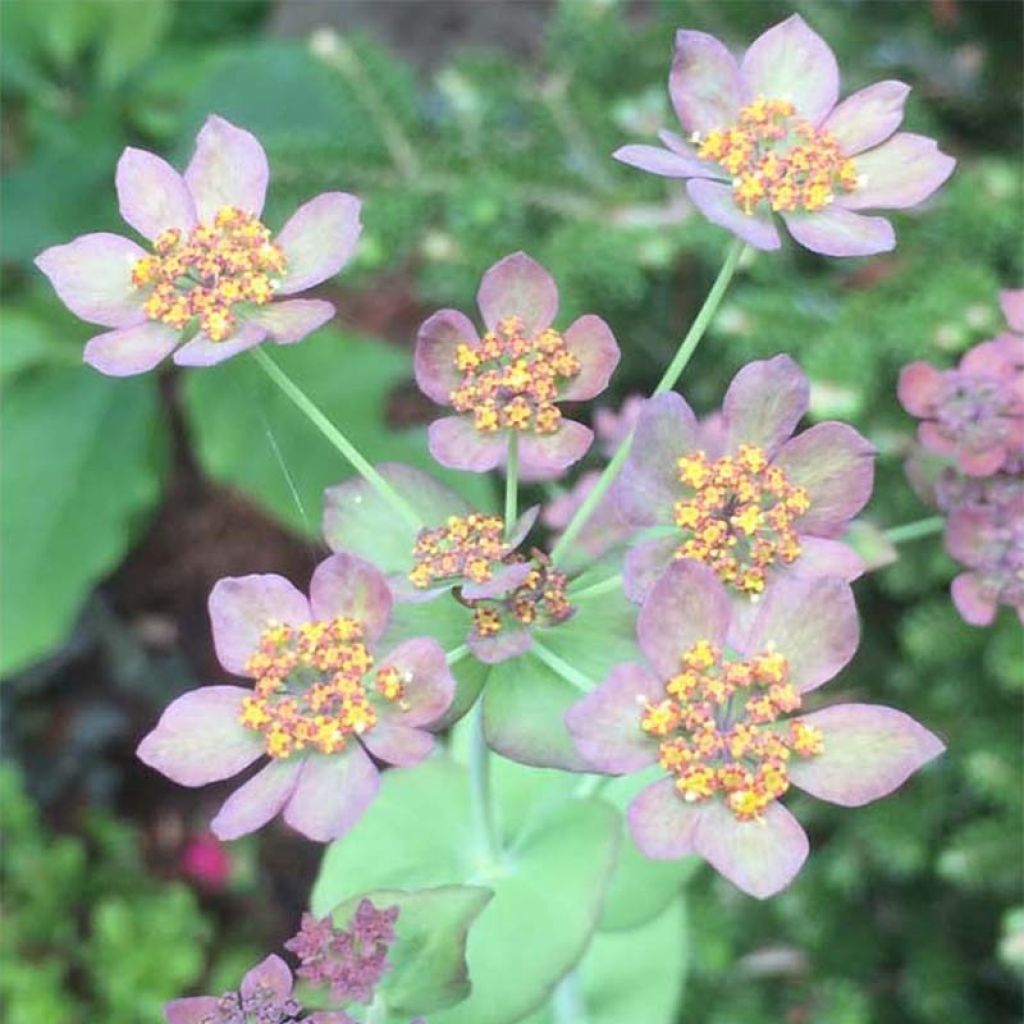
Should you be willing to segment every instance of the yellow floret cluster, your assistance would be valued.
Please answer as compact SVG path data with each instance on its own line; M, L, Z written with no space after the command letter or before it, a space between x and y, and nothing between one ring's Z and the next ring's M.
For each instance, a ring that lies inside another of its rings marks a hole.
M549 557L535 549L531 554L532 570L523 583L508 595L500 599L487 599L469 602L474 612L474 631L480 637L491 637L500 633L507 623L516 626L529 626L537 623L547 626L563 621L571 615L574 610L567 597L568 576L554 569Z
M750 215L763 200L776 212L818 212L834 200L837 192L851 192L858 186L859 178L854 161L844 155L838 142L827 132L796 116L793 104L789 101L759 98L740 110L736 124L695 137L699 158L720 164L732 177L735 202L746 213Z
M450 402L457 412L472 414L476 429L484 433L492 433L505 429L544 435L554 433L560 424L562 414L555 403L563 384L578 375L582 366L577 356L569 350L562 335L549 327L536 335L526 331L522 319L513 315L500 321L495 330L487 332L478 344L459 343L454 354L455 369L462 374L461 384L450 392Z
M789 789L788 763L793 755L808 758L824 752L822 732L799 719L780 722L780 716L800 710L800 695L789 681L788 660L776 652L766 652L744 660L727 660L719 649L706 640L699 642L681 655L679 672L665 682L665 698L657 703L644 702L639 726L647 735L660 739L659 764L675 778L676 789L684 800L693 804L720 794L735 817L742 822L758 819L770 804Z
M132 285L138 289L151 289L143 305L147 318L181 330L194 322L201 332L216 342L226 340L238 324L234 309L239 302L263 305L271 301L286 266L286 260L281 248L271 241L269 230L255 217L234 207L224 207L218 211L211 222L200 223L187 234L176 228L164 231L154 240L154 253L138 259L132 270Z
M343 750L351 736L367 733L377 722L377 712L370 698L371 688L384 699L402 705L408 681L394 665L378 669L371 684L366 678L375 662L365 644L363 627L356 619L341 617L326 621L316 621L297 626L275 624L262 633L257 650L248 660L244 672L255 680L254 693L243 700L240 721L246 727L263 734L268 756L281 759L308 749L330 754Z
M420 530L413 551L414 566L408 577L415 587L426 588L439 580L462 577L480 584L491 579L494 565L508 554L510 550L504 539L505 521L498 516L473 513L464 517L450 516L442 526Z
M700 561L712 567L723 582L751 595L761 593L765 588L767 571L776 561L791 565L802 553L794 523L811 508L807 489L791 484L782 469L770 463L764 451L756 445L741 445L736 455L711 460L701 451L677 459L678 478L687 493L674 504L674 523L687 535L674 556Z

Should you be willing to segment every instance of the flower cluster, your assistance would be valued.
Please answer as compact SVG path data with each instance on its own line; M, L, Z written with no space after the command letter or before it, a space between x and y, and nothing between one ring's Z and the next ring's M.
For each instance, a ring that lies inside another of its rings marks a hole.
M334 316L333 304L319 299L281 299L302 292L336 274L350 258L360 233L360 203L352 194L327 192L302 205L274 238L260 219L270 174L266 154L255 136L217 116L210 116L197 136L195 153L183 175L155 154L128 147L117 164L116 186L123 220L153 244L151 254L126 237L97 232L45 250L35 260L66 306L84 321L115 329L91 338L84 350L85 361L107 375L124 376L147 372L173 351L175 363L188 366L214 365L269 338L280 345L299 341Z
M616 159L656 175L686 179L689 198L706 217L760 250L779 249L781 242L772 214L780 214L792 238L808 249L830 256L863 256L893 249L896 240L890 222L882 217L861 215L861 210L910 208L926 200L952 173L956 161L939 151L933 139L898 131L909 87L899 81L884 81L860 90L839 104L839 68L830 47L797 14L765 31L747 50L739 63L719 40L701 31L678 31L668 93L687 139L666 130L659 135L665 148L632 144L615 151Z
M373 566L350 555L334 555L319 565L312 576L309 599L278 575L221 579L210 595L210 613L217 655L227 671L254 679L254 689L213 685L184 694L168 706L155 729L141 741L137 754L144 762L183 785L198 786L233 776L267 754L271 761L230 796L210 825L221 840L255 831L282 811L286 822L313 840L328 841L349 831L375 798L380 781L376 761L402 766L418 763L432 751L434 740L426 728L439 721L453 700L454 684L443 651L434 639L415 638L399 644L378 661L373 650L391 619L392 596L385 579Z
M408 575L410 582L418 588L427 588L439 581L464 578L476 583L485 583L493 578L495 562L500 562L511 550L506 541L504 520L498 516L473 513L467 516L449 516L444 525L422 530L417 538L413 552L414 564Z
M303 914L300 931L284 946L300 959L297 976L316 986L328 986L333 1001L370 1003L378 983L391 966L387 955L395 940L395 923L399 914L398 906L378 910L368 898L360 901L347 928L339 928L328 918L320 920L309 914Z
M594 315L580 317L562 333L552 329L559 303L558 290L549 272L524 253L512 254L491 267L482 278L477 300L487 330L481 339L469 318L454 309L443 309L429 318L419 329L415 358L416 379L421 390L438 404L452 406L459 415L441 418L430 425L430 452L443 466L483 473L505 463L510 435L516 439L519 468L527 480L555 477L584 456L594 438L590 429L563 417L557 403L590 399L603 391L620 357L617 343L606 323Z
M887 795L944 748L937 738L900 711L871 705L841 704L784 721L780 717L800 709L803 695L825 683L849 662L859 642L856 611L850 586L836 577L784 578L772 583L750 623L740 621L726 587L711 568L691 559L672 564L650 591L637 618L637 640L647 663L622 664L566 714L567 727L586 763L595 771L626 775L658 764L669 776L641 791L629 808L628 819L634 841L648 857L669 859L697 853L746 892L764 898L787 886L802 864L809 850L805 833L779 800L791 784L819 798L853 807Z
M626 593L640 601L666 566L675 559L693 559L712 567L722 581L741 594L759 595L782 570L804 575L837 575L853 580L864 568L852 549L835 539L869 499L873 482L873 447L848 425L832 422L818 424L793 438L791 434L808 407L809 383L790 357L781 355L770 360L750 363L737 374L726 393L721 414L700 425L686 401L672 392L648 401L638 419L633 449L623 471L618 491L620 515L635 527L664 527L663 535L637 543L626 556Z
M953 580L952 599L965 622L980 626L991 625L1000 604L1013 607L1024 622L1024 323L1024 290L1002 292L1001 303L1010 329L991 340L981 342L964 355L957 367L943 371L922 360L906 366L900 374L898 397L907 412L921 419L917 434L922 451L912 456L906 469L926 498L947 514L946 550L967 569ZM939 461L939 467L927 469L924 454Z

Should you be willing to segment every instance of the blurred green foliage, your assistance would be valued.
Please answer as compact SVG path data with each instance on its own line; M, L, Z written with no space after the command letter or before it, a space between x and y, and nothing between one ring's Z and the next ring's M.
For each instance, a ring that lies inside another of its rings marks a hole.
M162 1004L196 982L205 969L211 930L188 887L180 883L161 884L150 876L138 856L135 831L104 814L91 812L81 837L54 836L40 820L34 805L23 790L20 774L9 762L0 765L0 809L4 854L0 869L0 918L0 1005L9 1024L85 1024L101 1020L106 1024L130 1024L159 1020Z
M363 196L366 233L341 282L363 299L392 286L399 301L470 308L480 274L492 261L521 246L550 267L561 285L564 319L592 310L611 322L625 353L610 402L657 379L715 273L728 238L689 210L678 186L618 165L608 155L618 144L647 141L672 122L664 86L675 27L700 27L740 45L796 8L837 50L846 92L881 78L900 77L914 84L906 126L934 136L961 161L952 182L924 209L894 216L900 245L893 255L868 261L825 261L796 248L749 258L681 387L700 411L715 407L730 376L746 361L786 350L805 366L813 380L813 416L847 418L880 448L878 487L868 516L883 527L926 515L902 475L913 426L894 399L897 370L915 357L945 364L1001 327L996 291L1022 282L1021 95L1005 85L1020 79L1021 6L996 2L660 2L637 11L613 0L568 0L554 7L546 37L529 60L466 46L426 75L366 36L317 33L313 42L272 37L268 2L6 1L0 65L4 103L3 304L3 532L23 545L5 564L3 670L20 669L60 645L90 589L119 564L159 506L168 440L167 406L154 374L134 382L107 382L76 366L87 331L58 305L30 264L37 251L88 230L118 230L112 168L124 144L145 145L184 163L202 118L214 111L258 133L273 167L268 222L276 227L298 203L329 187ZM899 562L857 585L865 636L858 658L832 691L898 705L946 737L948 755L893 800L854 812L801 805L816 850L795 887L767 905L754 904L702 871L690 885L692 945L686 1019L693 1024L800 1022L838 1024L986 1024L1016 1019L1021 962L1021 631L1006 615L991 632L961 624L945 593L954 566L934 538L901 547ZM170 390L201 465L296 530L317 532L320 490L345 474L299 417L270 399L243 361L214 372L180 372ZM38 993L28 1021L75 1019L63 954L88 971L94 957L140 959L124 976L147 986L136 913L156 899L177 935L199 926L178 896L149 894L124 904L121 885L90 901L88 941L55 939L83 926L54 895L85 856L79 843L44 842L31 919L50 922L41 933L8 926L24 962L2 984ZM282 359L355 434L409 378L409 353L373 342L342 301L341 323ZM422 430L396 431L377 421L359 437L369 458L423 459ZM104 1007L120 1006L110 977L92 991ZM196 968L172 960L179 988Z

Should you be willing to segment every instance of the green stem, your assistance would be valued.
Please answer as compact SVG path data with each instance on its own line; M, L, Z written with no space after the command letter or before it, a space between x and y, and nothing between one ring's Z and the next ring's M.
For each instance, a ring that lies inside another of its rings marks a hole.
M263 347L256 347L250 351L254 359L267 375L340 453L413 529L419 530L424 525L415 511L362 455L356 448L276 363Z
M594 685L593 681L575 668L552 651L542 645L534 635L531 651L537 658L550 668L558 675L577 688L587 692L593 689Z
M468 646L464 644L456 648L446 654L446 661L449 666L454 665L465 658L470 652Z
M506 539L510 537L514 531L517 515L518 493L518 434L514 431L509 431L506 476L505 507L505 531Z
M574 791L573 796L578 799L584 799L598 795L605 787L613 781L612 777L596 774L590 774L584 776Z
M550 1003L554 1024L587 1024L589 1018L584 1001L578 971L574 969L564 976L552 993Z
M652 398L674 388L718 309L746 246L741 240L736 239L730 244L722 267L707 297L675 355L653 392ZM616 478L630 451L633 437L631 432L624 440L593 488L570 522L552 550L552 559L556 564L575 541L578 535Z
M599 596L605 593L616 590L621 588L623 580L622 573L617 573L575 592L570 588L569 597L574 602Z
M893 544L897 544L933 535L943 531L946 521L943 516L933 516L885 530L885 537Z
M490 753L484 732L483 709L483 698L481 694L469 716L471 733L469 765L472 806L481 853L493 864L501 859L501 849L496 829L490 783Z
M367 1008L365 1018L365 1024L385 1024L387 1017L387 1008L385 998L379 993L375 995L371 1005Z

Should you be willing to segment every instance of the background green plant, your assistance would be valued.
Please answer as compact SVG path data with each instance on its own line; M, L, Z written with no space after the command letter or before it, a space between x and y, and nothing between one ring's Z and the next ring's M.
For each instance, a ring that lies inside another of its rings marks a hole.
M341 479L345 469L243 359L216 370L112 382L78 365L87 330L61 308L30 264L38 250L87 230L117 230L112 170L124 144L145 145L183 163L202 118L214 111L257 132L271 156L270 225L317 191L337 187L363 196L366 229L355 260L340 279L340 321L279 360L371 458L426 464L423 426L397 426L430 414L409 397L409 341L417 317L442 304L468 308L483 268L518 247L550 267L561 287L564 317L595 310L612 324L625 354L608 402L651 386L690 320L719 264L728 238L688 210L676 186L613 163L609 152L672 123L664 87L672 30L687 24L741 43L796 8L837 50L847 91L888 76L913 82L907 128L935 136L961 160L955 177L928 209L896 217L900 246L890 258L826 262L795 248L748 260L681 386L698 410L714 408L730 375L747 360L789 351L813 378L812 417L849 419L880 448L878 486L868 517L887 526L926 514L901 474L912 426L893 396L898 367L917 357L945 363L1001 327L996 290L1021 283L1020 89L1020 5L1009 3L748 2L627 4L573 0L555 5L529 57L464 44L423 72L369 34L283 39L272 4L93 0L42 4L13 0L4 4L0 82L4 91L2 431L3 672L20 686L24 670L60 653L89 595L138 543L164 501L175 421L201 469L301 535L318 534L322 488ZM945 594L954 566L934 538L901 548L901 562L857 584L866 640L839 686L849 695L897 704L945 736L951 749L938 767L894 800L851 813L801 806L816 850L796 887L764 906L699 872L689 886L687 1022L810 1020L824 1024L970 1024L1013 1019L1022 967L1020 764L1021 637L1008 615L989 632L962 625ZM91 998L120 1013L115 962L137 933L137 915L155 899L183 937L208 934L181 896L110 889L75 926L86 938L74 954L97 979ZM75 1020L76 988L67 982L69 945L32 945L20 924L13 940L29 969L4 982L11 1012ZM46 845L46 870L80 888L74 841ZM59 913L38 909L30 886L9 886L15 921ZM40 842L28 827L10 832L8 866ZM643 933L628 955L656 957L666 942ZM174 984L186 987L203 967L182 959ZM448 480L479 499L481 481L449 474ZM377 315L383 293L408 310ZM148 992L147 966L123 975ZM672 1020L671 998L649 1020ZM139 1003L133 1020L157 1019Z

